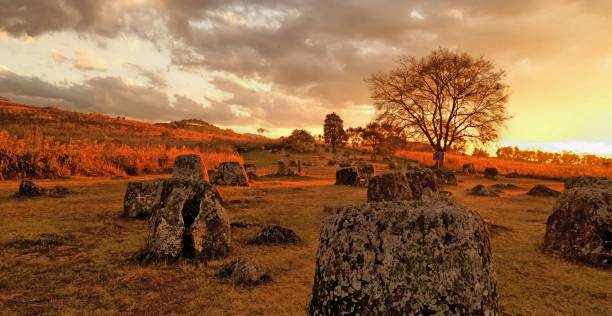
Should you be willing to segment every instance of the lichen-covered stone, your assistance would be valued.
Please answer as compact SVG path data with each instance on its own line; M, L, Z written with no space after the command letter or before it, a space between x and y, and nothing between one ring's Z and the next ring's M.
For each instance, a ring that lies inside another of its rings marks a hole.
M152 213L155 207L160 203L161 193L163 186L163 180L153 180L149 181L129 182L126 191L124 198L124 216L140 218L148 218Z
M227 280L236 285L241 286L255 286L267 283L271 281L271 276L269 270L253 263L243 258L239 258L221 267L217 274L219 278Z
M440 198L439 194L440 188L432 169L411 169L404 173L396 172L373 177L368 185L368 192L367 194L369 202L384 201L425 200L435 198Z
M462 170L464 174L476 174L476 168L474 164L472 163L466 163L462 165Z
M558 197L561 193L546 186L541 184L537 184L529 190L527 194L532 196L545 197Z
M612 268L612 188L594 187L576 187L563 192L553 208L553 213L548 219L546 232L542 249L546 253L552 253L560 256L570 261L579 262L592 266L607 269Z
M405 174L408 178L409 183L413 193L413 199L417 200L421 200L425 196L430 196L435 193L439 191L439 185L431 169L424 168L420 169L414 169L408 170Z
M583 176L578 176L574 177L568 178L564 180L564 189L567 190L577 187L599 187L603 188L608 187L612 187L612 180L610 180L605 177Z
M301 238L291 229L278 225L266 225L258 234L252 241L252 243L257 244L295 244L301 242Z
M367 198L368 202L377 201L393 201L412 200L412 191L408 182L408 178L404 174L398 173L390 173L376 176L371 179L368 185Z
M372 203L357 207L347 207L326 219L321 232L312 297L308 309L308 315L494 315L498 313L497 293L489 234L480 216L457 205L443 201L434 200L426 203L416 201Z
M455 171L451 169L445 168L436 168L435 170L434 168L434 173L438 181L438 183L448 185L456 185L457 183L457 177Z
M484 173L484 177L488 179L496 179L499 173L497 169L492 167L487 167L489 168L485 168Z
M222 205L222 199L216 188L207 182L175 179L164 181L159 204L154 209L148 224L148 234L145 247L146 257L158 259L175 259L181 257L196 259L211 259L225 256L230 250L230 226L228 217Z
M352 167L347 167L338 169L336 172L336 180L335 185L359 185L360 181L360 176L357 167L354 167L350 166Z
M191 154L186 155L181 155L176 157L174 163L172 177L176 179L180 179L202 181L208 181L208 174L206 168L203 164L199 155Z
M248 186L248 177L246 172L242 165L238 162L224 162L219 165L217 169L219 173L216 179L215 183L220 185L243 186Z

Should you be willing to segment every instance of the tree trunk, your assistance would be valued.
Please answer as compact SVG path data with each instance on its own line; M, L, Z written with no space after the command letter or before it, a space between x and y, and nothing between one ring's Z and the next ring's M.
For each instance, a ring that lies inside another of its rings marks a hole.
M335 155L336 151L336 144L333 142L331 143L332 147L332 153L334 153Z

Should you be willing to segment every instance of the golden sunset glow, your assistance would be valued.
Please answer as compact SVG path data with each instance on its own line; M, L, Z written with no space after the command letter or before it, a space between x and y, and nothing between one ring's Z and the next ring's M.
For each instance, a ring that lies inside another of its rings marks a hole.
M90 5L77 5L78 1L7 1L0 12L0 95L13 101L39 105L56 105L62 108L86 112L98 112L157 122L193 117L241 132L254 132L261 127L270 131L269 136L285 136L294 128L303 128L319 135L324 114L333 110L343 117L347 126L363 125L374 118L375 112L364 79L378 71L388 71L400 56L422 56L439 47L463 50L470 54L487 58L506 71L510 96L507 109L512 116L491 150L503 146L612 155L612 40L608 30L612 29L612 5L607 1L388 1L367 3L357 2L300 1L288 3L253 3L248 1L202 2L132 0L111 2L85 1Z

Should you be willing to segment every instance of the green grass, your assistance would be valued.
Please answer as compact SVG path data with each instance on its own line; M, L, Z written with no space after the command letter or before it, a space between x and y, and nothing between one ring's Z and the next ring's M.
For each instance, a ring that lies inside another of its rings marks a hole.
M61 199L48 198L20 199L12 197L17 188L17 182L0 182L0 217L2 221L0 232L0 314L186 314L231 315L235 314L296 315L304 314L311 293L321 221L333 207L365 202L367 189L332 185L335 168L326 166L330 154L296 155L286 158L278 154L256 152L245 154L245 161L258 165L260 174L272 173L278 159L299 159L313 161L315 166L307 169L308 178L263 177L248 188L221 188L231 221L255 224L275 223L292 228L304 239L304 243L294 246L257 246L249 243L261 227L254 225L232 229L232 253L228 258L203 264L182 262L172 265L142 265L131 258L143 245L146 232L146 221L121 218L123 195L128 179L84 178L56 181L39 181L44 186L62 184L76 192ZM462 177L460 185L449 187L459 202L479 212L483 217L504 228L494 235L492 243L502 312L509 315L612 315L612 273L565 262L557 258L540 254L539 249L554 199L529 197L524 194L531 186L542 181L519 179L507 179L524 189L503 194L498 198L468 196L466 190L477 184L490 182L478 177ZM273 280L269 284L252 288L240 288L219 280L215 275L220 266L238 257L244 257L270 269ZM42 234L52 234L63 241L46 244ZM561 182L543 182L561 190Z

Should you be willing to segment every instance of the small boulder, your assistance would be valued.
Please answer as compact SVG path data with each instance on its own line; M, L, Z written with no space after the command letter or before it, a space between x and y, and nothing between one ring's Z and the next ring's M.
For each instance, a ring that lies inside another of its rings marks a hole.
M35 183L33 180L29 179L22 179L20 183L18 191L16 195L20 197L35 197L42 196L45 192L44 188Z
M218 167L219 176L217 177L216 184L222 185L239 186L248 186L248 177L242 165L238 162L222 162Z
M259 266L245 259L239 258L221 267L217 274L219 278L228 280L235 285L248 287L255 286L267 283L271 281L271 276L268 269Z
M527 194L532 196L545 197L558 197L561 193L558 191L551 189L544 185L538 184L536 185L530 189Z
M211 259L223 257L229 253L230 245L230 225L228 216L222 204L222 199L215 187L207 182L175 179L163 181L161 192L160 202L154 209L148 223L148 233L142 259L172 260L182 257L192 259Z
M288 228L278 225L268 225L264 227L252 241L253 244L296 244L302 241L300 237L292 230Z
M189 154L187 155L181 155L176 157L173 168L172 178L179 179L202 181L208 181L208 174L205 167L202 162L200 156L195 154Z
M436 178L440 184L451 185L456 185L457 183L457 177L455 171L451 169L445 168L437 168L433 170Z
M360 181L360 177L358 169L355 167L347 167L339 169L336 172L336 180L335 185L359 185Z
M257 177L257 169L255 165L253 164L245 164L244 167L245 171L247 174L249 181L252 181L256 179Z
M464 163L462 167L462 172L467 175L472 175L476 174L476 168L474 164L472 163Z
M489 168L485 168L484 173L484 177L488 179L496 179L499 173L497 169L492 167L487 167Z
M453 203L435 200L427 203L414 201L400 202L369 203L362 206L344 208L324 221L320 237L312 296L308 309L308 315L494 315L498 313L498 302L494 267L489 234L483 220L478 214Z
M578 176L574 177L568 178L564 180L564 189L567 190L577 187L601 187L603 188L608 187L612 187L612 180L610 180L605 177L583 176Z
M163 186L163 180L151 180L153 181L130 182L128 183L124 199L124 216L128 217L143 218L148 218L152 213L155 207L159 205Z
M469 190L471 195L482 196L495 197L499 196L497 190L491 188L481 184L479 184Z
M590 266L608 269L612 268L612 188L576 186L563 192L553 208L553 213L548 219L546 232L542 249L546 253L550 253L558 255L570 261L583 263Z
M332 160L334 159L330 160L329 160L327 164L330 166L334 166L338 164L337 160Z

